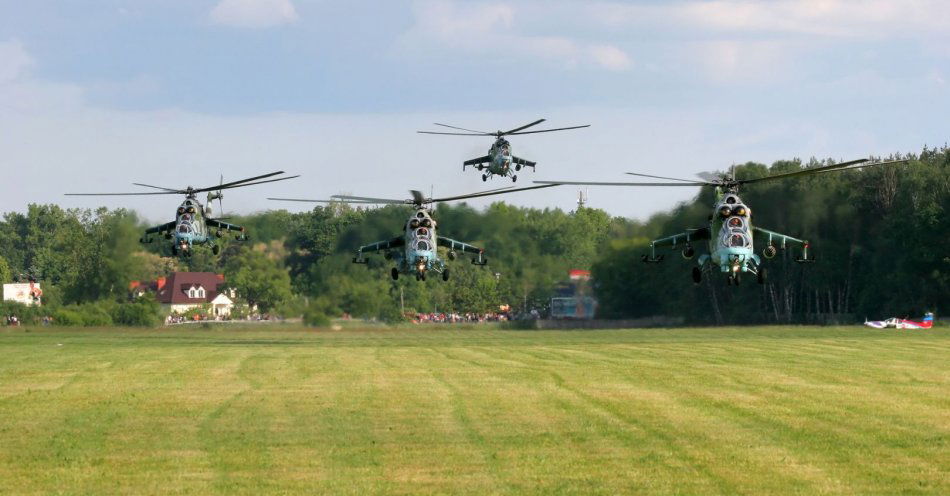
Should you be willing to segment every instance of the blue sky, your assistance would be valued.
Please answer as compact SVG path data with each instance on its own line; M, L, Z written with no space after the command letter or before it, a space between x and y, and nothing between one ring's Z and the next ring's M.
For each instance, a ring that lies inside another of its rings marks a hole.
M342 192L401 197L411 187L456 194L486 187L473 171L461 172L462 160L484 154L491 140L417 135L436 121L483 129L509 128L544 116L554 126L591 123L589 130L513 138L516 155L539 162L537 173L521 173L518 185L537 179L623 180L622 171L689 175L738 162L817 157L843 159L910 151L947 142L950 101L950 3L936 0L871 0L616 2L576 1L450 1L195 0L31 2L0 0L0 164L13 180L0 200L0 211L23 210L28 202L56 202L69 206L129 206L156 220L168 216L176 201L151 198L63 199L65 191L131 191L131 181L175 186L196 185L277 169L304 175L297 181L232 192L225 200L226 209L246 212L276 207L303 208L264 201L272 195L321 197ZM641 218L692 196L685 191L600 189L590 191L591 204L616 214ZM525 193L505 199L521 205L572 209L576 191L566 187L554 192Z

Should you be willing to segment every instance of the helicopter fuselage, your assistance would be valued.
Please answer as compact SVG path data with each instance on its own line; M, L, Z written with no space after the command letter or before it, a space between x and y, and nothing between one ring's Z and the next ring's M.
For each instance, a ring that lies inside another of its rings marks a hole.
M178 208L176 212L176 221L173 238L173 251L186 252L191 249L191 245L199 245L207 243L212 240L208 233L204 215L204 208L196 198L187 198Z
M407 274L422 275L430 271L441 272L445 269L445 262L438 256L437 247L436 223L429 211L424 208L420 208L415 211L407 221L405 227L405 237L406 241L402 256L397 262L397 267L400 272Z
M506 140L500 137L491 147L488 154L491 159L488 169L494 175L506 176L511 172L512 166L512 156L510 143Z
M753 238L753 230L751 218L751 209L744 204L739 196L733 192L719 193L709 226L708 254L700 256L698 262L700 266L708 262L718 266L723 273L756 272L758 267L761 263L759 256L754 253Z

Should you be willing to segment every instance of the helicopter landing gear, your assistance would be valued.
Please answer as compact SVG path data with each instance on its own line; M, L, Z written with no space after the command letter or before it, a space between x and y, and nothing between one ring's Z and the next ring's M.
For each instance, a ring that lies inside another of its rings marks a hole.
M517 181L517 175L513 175L512 177L512 181L515 182Z
M702 270L698 267L693 267L692 272L692 279L695 284L700 284L702 279Z
M482 174L482 178L483 182L487 181L487 176L486 174Z
M449 270L448 268L444 268L442 274L442 280L444 281L448 281L450 276Z
M394 281L399 279L399 272L397 268L392 268L391 271L391 276Z
M172 245L171 250L172 257L173 256L177 256L178 254L178 250L176 245Z
M757 277L757 282L761 285L766 283L767 279L767 272L766 268L762 267L761 266L758 270Z
M426 279L426 275L423 271L422 273L417 273L416 276L416 280L419 281L423 281L423 283Z
M212 248L212 252L214 255L218 255L220 251L220 246L218 245L214 245Z
M515 169L516 171L520 171L521 170L521 166L520 164L516 164Z
M739 286L740 284L740 280L738 275L734 275L729 275L727 278L727 283L728 285L732 285Z

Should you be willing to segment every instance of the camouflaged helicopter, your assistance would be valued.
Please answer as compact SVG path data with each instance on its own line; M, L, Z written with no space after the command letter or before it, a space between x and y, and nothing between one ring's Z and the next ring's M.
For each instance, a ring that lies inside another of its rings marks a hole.
M172 256L190 256L193 252L192 247L196 245L208 245L216 256L221 249L214 240L223 237L224 232L239 232L235 239L245 242L248 238L244 227L224 222L219 218L213 218L211 204L213 200L218 200L220 209L224 190L292 179L300 176L293 176L262 180L285 173L282 171L270 173L224 184L222 176L219 185L202 188L194 188L190 186L183 189L168 188L139 183L133 185L163 190L154 192L112 193L67 193L66 196L127 196L148 195L185 194L185 199L177 209L175 220L164 224L146 229L143 237L138 240L142 243L151 243L155 240L149 235L156 234L172 241L170 247ZM207 206L203 206L197 198L197 193L207 192Z
M673 183L576 182L558 181L534 181L540 184L561 184L599 186L671 186L713 186L717 194L707 226L693 229L671 236L651 241L651 253L640 258L646 263L658 263L663 261L664 255L656 256L656 247L667 246L674 250L683 245L681 254L687 261L697 254L692 242L707 240L708 253L700 255L692 271L692 279L697 284L701 282L703 270L707 264L719 267L720 272L726 273L728 285L739 285L741 273L749 273L755 275L759 284L765 284L767 271L758 255L754 253L753 234L758 233L767 240L761 256L772 259L778 252L775 243L779 242L779 249L786 250L788 241L802 245L802 256L795 259L798 263L814 262L808 257L809 241L757 227L752 226L752 210L738 195L739 186L778 179L783 179L813 174L851 170L874 166L905 163L905 160L869 163L869 159L859 159L832 165L808 168L797 171L750 179L736 179L734 169L730 175L701 174L702 181L675 178L628 172L629 175L674 181Z
M342 203L362 205L412 205L413 211L404 225L404 233L389 240L381 241L359 247L352 262L359 264L367 264L364 252L385 252L385 259L394 261L396 266L391 269L392 280L398 280L400 274L413 275L417 281L425 281L429 272L439 273L444 281L449 280L450 272L444 260L439 256L437 247L441 246L448 249L447 259L456 260L458 251L473 254L472 265L486 266L488 261L484 256L484 249L436 234L437 223L433 216L433 203L474 198L551 187L557 185L545 185L514 189L510 187L442 198L427 198L419 191L411 190L412 198L407 200L341 195L333 195L331 200L317 200L286 198L268 198L268 200L321 203Z
M535 170L536 162L526 160L513 156L511 152L511 145L503 136L540 133L585 128L591 125L586 125L530 131L523 131L545 121L545 119L540 119L531 123L506 131L487 132L477 131L439 123L433 123L435 125L467 132L463 133L427 131L416 131L422 134L468 136L493 136L497 138L490 148L487 155L473 159L463 161L463 171L470 165L481 171L485 171L482 175L482 180L486 181L495 175L503 177L510 177L514 183L517 179L517 175L513 172L519 171L524 167L530 167Z

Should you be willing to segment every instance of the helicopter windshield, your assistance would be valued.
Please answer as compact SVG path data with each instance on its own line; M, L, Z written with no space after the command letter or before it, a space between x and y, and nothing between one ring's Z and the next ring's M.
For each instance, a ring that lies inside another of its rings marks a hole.
M431 245L429 241L424 239L418 239L413 244L414 249L418 251L431 251Z

